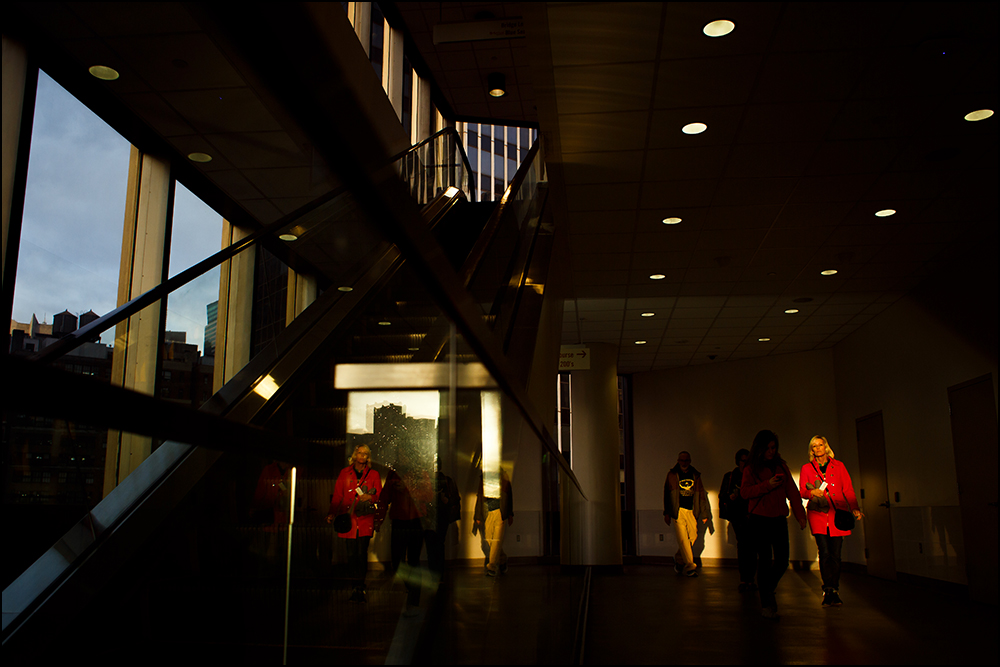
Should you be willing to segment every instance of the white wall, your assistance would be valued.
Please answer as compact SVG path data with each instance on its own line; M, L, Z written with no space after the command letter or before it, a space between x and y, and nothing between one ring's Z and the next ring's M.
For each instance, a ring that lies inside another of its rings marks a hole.
M672 556L677 548L672 529L663 523L663 486L667 471L676 464L677 454L684 449L692 454L692 465L700 471L711 502L715 534L706 537L703 558L736 558L735 546L728 543L726 525L718 516L718 491L723 475L734 468L736 450L749 447L758 430L768 428L779 434L781 453L788 463L797 482L799 469L807 460L807 444L814 434L824 434L836 446L838 440L833 361L831 350L818 351L637 374L633 376L636 501L639 556ZM792 559L808 559L816 556L814 541L791 521Z
M990 354L989 336L968 323L954 324L955 318L943 314L940 299L919 297L901 299L832 349L634 375L634 423L639 555L672 556L677 547L671 530L662 522L662 489L665 476L681 449L689 450L710 495L717 533L706 538L704 558L735 558L735 548L727 543L718 514L718 487L724 473L732 468L734 451L749 446L756 431L767 427L779 433L782 453L795 474L807 460L806 444L813 434L827 435L836 453L857 481L858 463L855 419L881 410L883 414L890 495L899 491L901 501L891 509L897 572L966 584L960 513L947 391L949 387L992 372L996 395L997 370L995 346ZM811 538L790 522L793 559L816 557ZM844 561L865 564L863 531L858 530L844 542Z
M995 352L992 358L915 298L902 299L834 348L839 426L848 450L856 456L857 442L854 425L857 418L882 410L883 415L889 497L898 492L901 498L891 509L896 571L959 583L966 583L959 501L947 389L951 386L992 372L996 395L997 370ZM984 443L995 448L998 443Z

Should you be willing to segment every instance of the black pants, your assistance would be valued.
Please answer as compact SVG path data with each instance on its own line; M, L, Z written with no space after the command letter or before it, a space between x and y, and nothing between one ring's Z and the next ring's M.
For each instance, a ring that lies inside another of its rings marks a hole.
M789 543L787 517L763 517L756 515L749 515L749 525L754 541L757 559L757 578L762 606L766 607L775 605L775 588L789 566Z
M839 586L839 580L841 568L841 554L844 536L835 537L824 534L814 534L818 550L820 569L824 590L837 590Z
M352 587L357 590L365 590L365 582L368 566L367 557L369 545L371 537L362 537L345 539L348 561L348 565L349 575L351 579Z
M744 517L730 521L737 539L738 568L741 582L753 583L757 565L757 557L754 542L750 531L748 515Z
M407 563L410 567L403 578L408 594L408 604L415 605L419 603L421 582L420 565L420 557L423 544L424 533L420 518L414 519L392 519L391 548L391 566L394 573L398 571L399 566L405 556Z

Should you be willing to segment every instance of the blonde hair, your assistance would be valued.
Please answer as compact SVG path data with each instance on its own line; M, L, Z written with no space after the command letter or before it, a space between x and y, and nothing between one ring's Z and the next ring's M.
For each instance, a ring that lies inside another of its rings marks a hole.
M824 436L815 435L810 439L808 447L809 453L809 461L814 461L815 457L812 450L812 445L814 441L821 441L825 445L827 456L831 459L835 458L834 452L830 446L828 441Z
M348 461L349 465L353 465L356 461L356 457L359 451L364 450L368 452L369 458L368 464L372 463L371 462L371 450L369 446L364 444L362 444L355 447Z

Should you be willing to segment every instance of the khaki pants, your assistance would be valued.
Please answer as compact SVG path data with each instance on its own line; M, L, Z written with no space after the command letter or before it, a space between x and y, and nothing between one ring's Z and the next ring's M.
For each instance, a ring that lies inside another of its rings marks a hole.
M678 544L678 550L675 556L675 563L684 565L682 570L686 573L697 569L694 561L692 547L697 538L698 532L697 521L691 510L680 507L678 517L673 523Z
M486 519L484 536L489 546L489 555L487 565L487 569L494 572L506 563L507 557L503 550L503 542L505 534L506 522L502 519L500 508L489 512Z

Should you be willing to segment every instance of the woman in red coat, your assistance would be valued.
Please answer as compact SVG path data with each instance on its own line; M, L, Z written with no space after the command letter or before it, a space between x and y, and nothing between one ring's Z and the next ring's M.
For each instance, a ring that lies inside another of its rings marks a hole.
M350 529L337 534L346 540L349 573L353 581L353 592L350 600L362 602L366 599L365 586L368 546L374 531L376 504L382 488L380 474L370 467L370 448L365 445L359 445L354 450L350 459L350 465L344 468L338 475L327 518L328 523L333 522L336 517L342 514L350 514Z
M851 531L837 528L834 521L836 509L851 511L857 520L862 516L859 509L851 479L844 464L836 460L826 438L821 436L814 436L809 443L809 462L802 467L799 480L801 498L808 500L807 513L809 524L817 544L824 595L822 603L824 607L841 605L842 601L838 592L843 540Z

